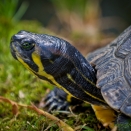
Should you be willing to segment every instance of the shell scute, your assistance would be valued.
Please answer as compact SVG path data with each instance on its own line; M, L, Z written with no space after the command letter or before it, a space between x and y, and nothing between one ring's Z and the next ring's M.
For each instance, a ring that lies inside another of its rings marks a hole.
M124 87L129 85L127 83L121 76L120 78L115 81L111 82L107 84L103 87L102 87L101 91L104 98L109 105L116 110L119 110L120 109L127 98L131 91L131 90L127 90L129 89Z

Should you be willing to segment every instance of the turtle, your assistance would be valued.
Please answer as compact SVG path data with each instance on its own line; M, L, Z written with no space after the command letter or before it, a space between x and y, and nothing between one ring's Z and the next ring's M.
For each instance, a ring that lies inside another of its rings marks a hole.
M12 56L26 67L30 71L36 76L42 79L47 81L56 86L56 88L48 94L45 100L46 104L50 107L50 110L54 108L61 109L66 109L73 101L75 102L82 101L91 104L92 108L93 108L97 118L104 124L107 124L112 128L116 122L119 131L131 131L130 116L131 118L131 77L130 73L131 49L131 25L112 42L106 46L95 51L89 54L86 58L73 46L68 42L58 37L45 34L38 34L23 30L19 32L11 37L10 47Z

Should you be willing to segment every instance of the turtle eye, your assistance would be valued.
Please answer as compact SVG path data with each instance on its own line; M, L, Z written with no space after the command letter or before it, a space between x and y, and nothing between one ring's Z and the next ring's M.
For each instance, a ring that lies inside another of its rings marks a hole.
M36 44L32 43L25 42L21 45L23 49L27 50L31 50L35 45Z

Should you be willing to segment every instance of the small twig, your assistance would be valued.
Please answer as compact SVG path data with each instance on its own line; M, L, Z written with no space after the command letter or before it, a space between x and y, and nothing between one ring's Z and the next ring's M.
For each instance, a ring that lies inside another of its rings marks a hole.
M32 106L20 104L17 105L28 108L35 111L39 114L45 116L50 119L56 122L57 125L64 131L75 131L73 129L61 120L54 116L50 114L49 113L37 108L36 106L32 105Z
M36 106L32 105L31 106L29 105L19 104L13 101L8 99L1 96L0 95L0 100L6 102L10 103L12 106L13 115L14 113L15 115L18 114L18 106L27 108L32 110L38 113L39 114L44 116L56 122L56 123L62 130L63 131L74 131L71 127L64 122L58 118L50 114L49 113L37 108Z
M3 101L8 103L12 105L12 111L14 115L18 115L18 111L19 113L18 108L18 104L15 102L4 97L0 96L0 102Z

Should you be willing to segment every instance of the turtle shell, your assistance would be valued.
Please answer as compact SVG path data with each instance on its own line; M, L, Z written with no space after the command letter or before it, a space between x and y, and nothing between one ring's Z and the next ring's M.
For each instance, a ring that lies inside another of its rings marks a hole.
M101 92L105 100L109 105L111 107L116 110L121 112L131 117L131 26L130 26L119 36L113 42L107 46L103 48L99 49L92 53L88 55L87 59L96 70L97 72L97 87L101 89Z

